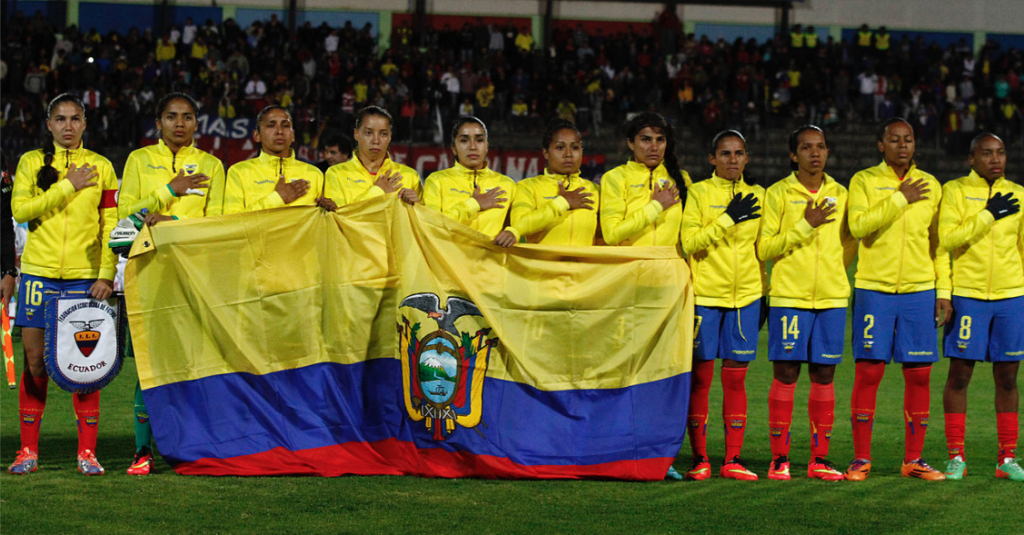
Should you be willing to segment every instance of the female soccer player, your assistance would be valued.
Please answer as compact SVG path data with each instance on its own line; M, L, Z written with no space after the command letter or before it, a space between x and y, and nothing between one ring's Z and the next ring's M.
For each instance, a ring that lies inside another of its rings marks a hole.
M944 392L945 427L949 459L945 472L946 479L961 480L966 474L966 453L964 447L966 426L967 390L977 362L991 362L995 389L996 428L998 443L995 477L1024 483L1024 472L1015 457L1019 432L1019 397L1017 379L1020 363L1024 355L1024 316L1020 312L1024 304L1024 261L1020 248L1024 233L1024 223L1019 204L1024 195L1024 187L1007 179L1005 173L1007 157L1003 140L990 133L978 135L971 143L969 162L972 168L969 175L949 182L944 186L940 210L939 231L941 247L952 254L952 301L955 317L946 327L944 335L944 354L949 360L949 370Z
M715 167L711 178L694 184L689 188L681 228L682 249L688 256L693 275L696 300L696 319L688 426L693 456L693 467L686 475L688 479L703 480L712 475L706 446L709 394L714 373L714 359L722 358L723 416L726 441L726 456L719 474L723 477L742 480L757 480L757 475L747 469L740 458L747 418L747 401L745 379L748 365L756 356L761 309L763 264L757 258L756 243L760 233L760 202L764 197L764 188L744 182L743 173L748 160L745 138L733 129L716 134L709 148L708 162Z
M574 123L564 120L553 120L542 133L541 146L546 163L544 174L520 181L517 186L511 210L511 225L515 232L525 238L527 243L588 246L593 244L597 226L596 204L599 198L597 187L590 181L580 177L583 149L581 136Z
M45 327L43 310L48 301L61 293L72 291L85 292L97 299L108 299L112 293L116 266L115 254L107 247L108 236L117 223L117 180L112 165L106 158L82 147L82 136L86 127L85 107L78 97L63 93L51 101L47 108L47 130L42 148L25 154L18 164L12 196L12 211L17 222L29 222L29 236L22 259L23 277L16 323L21 326L25 355L25 366L20 387L19 412L21 416L21 448L9 470L13 474L25 474L37 470L39 430L47 396L48 378L43 359ZM74 395L73 400L79 435L78 470L85 475L102 475L104 471L95 456L100 392Z
M602 177L599 214L604 241L610 245L674 245L678 243L682 210L680 200L690 182L688 176L680 168L674 150L674 129L659 114L649 112L638 115L626 124L627 142L631 155L630 161L611 170Z
M795 386L803 363L807 363L811 384L808 407L811 427L811 458L808 468L808 477L832 481L843 480L843 475L827 459L834 418L835 399L833 385L835 365L841 362L844 345L846 308L850 290L845 268L855 255L856 242L849 234L846 218L847 190L824 172L829 152L823 130L807 124L794 131L789 138L789 155L795 172L767 189L758 252L759 259L773 262L770 287L769 332L769 360L773 362L774 378L769 395L769 428L773 459L768 474L769 479L790 480L789 440Z
M884 162L855 174L850 183L849 220L851 234L859 240L859 259L855 278L853 326L853 354L856 364L851 406L851 417L855 455L845 474L847 480L863 481L871 471L871 443L878 388L890 360L901 364L904 383L905 456L901 471L903 476L941 481L945 476L921 460L929 415L931 366L938 358L936 326L944 324L951 314L948 254L940 250L938 233L939 183L933 176L917 168L913 161L915 142L913 128L900 117L881 122L877 130L877 145Z
M681 198L690 184L689 175L680 169L674 150L674 128L661 116L654 112L640 113L626 124L626 140L632 157L627 163L611 170L602 177L599 215L603 238L608 245L661 246L674 246L679 243L682 212ZM679 480L683 477L670 465L666 478Z
M393 132L393 119L387 111L377 106L368 106L358 112L355 119L356 126L353 135L357 145L353 158L328 170L326 181L326 197L333 203L326 208L351 204L399 190L399 197L407 203L414 204L420 200L421 185L418 173L411 168L391 160L388 152Z
M193 146L193 136L197 128L197 103L185 93L171 93L161 98L156 107L156 126L160 136L158 143L131 152L126 163L118 200L119 217L123 219L143 209L149 210L145 222L153 226L160 221L218 215L222 212L225 175L223 165L219 159ZM146 475L150 473L152 462L153 438L141 387L137 382L135 397L135 419L136 453L132 464L126 472L130 475ZM206 194L189 194L190 190Z
M515 192L516 184L512 179L488 168L488 134L484 123L476 117L466 116L457 120L453 128L451 148L456 160L451 168L433 173L427 177L423 195L424 205L492 237L498 245L509 247L517 241L517 236L504 229L509 205L508 201Z
M248 212L286 206L314 205L323 194L324 175L313 165L297 160L291 147L295 136L290 113L282 106L272 105L265 108L258 114L253 138L261 147L260 154L255 158L237 163L229 169L227 175L223 210L225 214Z

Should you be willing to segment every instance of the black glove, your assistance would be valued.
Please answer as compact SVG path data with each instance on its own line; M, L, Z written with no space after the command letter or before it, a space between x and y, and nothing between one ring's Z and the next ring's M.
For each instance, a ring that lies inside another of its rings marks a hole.
M996 193L987 201L986 209L993 214L995 220L999 220L1003 218L1016 213L1020 211L1019 201L1009 193L1004 194Z
M749 220L756 219L762 216L758 213L760 208L757 204L757 200L752 192L744 196L738 192L726 208L725 213L737 224Z

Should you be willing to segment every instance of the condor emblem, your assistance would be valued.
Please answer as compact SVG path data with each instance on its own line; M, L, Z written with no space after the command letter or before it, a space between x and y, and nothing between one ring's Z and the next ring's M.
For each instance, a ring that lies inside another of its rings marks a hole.
M398 328L405 403L407 413L413 421L424 421L434 440L443 441L455 431L456 425L471 428L480 424L484 378L491 350L499 343L488 327L480 327L472 334L460 331L455 324L461 318L468 316L481 318L463 323L482 325L482 314L474 303L464 298L448 297L446 307L441 307L441 299L434 293L416 293L402 300L400 309L410 308L426 313L426 318L436 320L438 329L420 338L421 322L410 321L410 316L423 315L404 310Z
M85 357L89 357L96 347L101 335L99 331L94 330L102 324L105 319L101 318L96 320L86 321L69 321L79 331L74 334L74 339L78 348Z

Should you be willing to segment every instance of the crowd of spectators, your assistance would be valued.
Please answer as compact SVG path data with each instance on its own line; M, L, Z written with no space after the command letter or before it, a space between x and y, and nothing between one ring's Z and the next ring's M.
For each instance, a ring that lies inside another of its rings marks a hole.
M977 53L963 41L945 47L863 26L854 42L820 39L814 29L797 27L766 42L687 35L673 12L662 13L653 23L629 25L622 32L585 31L582 25L556 25L550 46L539 49L529 28L512 22L485 25L481 19L455 28L445 25L418 35L407 21L393 28L390 45L382 51L369 23L363 28L305 24L291 32L277 17L242 28L231 18L220 24L188 20L163 31L136 28L104 35L72 26L56 31L40 12L29 19L18 11L3 23L2 73L3 148L15 153L35 147L40 137L45 101L64 91L80 93L88 108L91 145L133 147L140 137L140 117L151 117L153 105L166 91L187 91L200 101L202 112L227 118L252 116L267 103L278 103L292 110L298 143L312 144L325 125L350 131L352 114L362 106L375 103L392 111L399 141L440 142L445 126L460 115L475 114L499 131L524 132L555 116L576 121L584 132L612 131L631 113L652 108L702 132L734 127L756 136L760 128L798 121L830 126L853 121L874 121L898 114L911 120L925 140L943 133L952 148L977 129L993 130L1011 139L1019 135L1024 54L990 41Z

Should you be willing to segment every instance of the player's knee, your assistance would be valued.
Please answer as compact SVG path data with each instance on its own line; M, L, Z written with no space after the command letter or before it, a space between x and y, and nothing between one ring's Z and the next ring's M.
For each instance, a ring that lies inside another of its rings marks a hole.
M998 371L994 374L995 386L997 391L1006 392L1011 392L1017 390L1017 379L1015 374L1001 373Z

